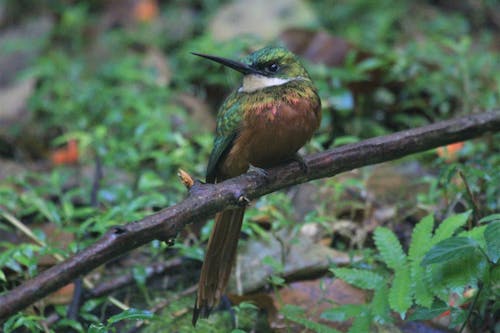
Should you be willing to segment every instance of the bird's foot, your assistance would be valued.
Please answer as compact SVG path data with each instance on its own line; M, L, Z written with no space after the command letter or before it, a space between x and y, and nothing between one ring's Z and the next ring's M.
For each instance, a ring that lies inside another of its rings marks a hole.
M303 158L302 156L297 153L292 157L292 161L296 161L299 165L300 169L306 174L308 174L309 170L309 167L306 162Z
M243 195L238 198L238 200L237 205L241 207L245 207L249 205L251 201L249 198Z
M256 167L257 166L250 165L248 172L253 172L261 176L263 176L268 182L269 175L268 171L262 168Z

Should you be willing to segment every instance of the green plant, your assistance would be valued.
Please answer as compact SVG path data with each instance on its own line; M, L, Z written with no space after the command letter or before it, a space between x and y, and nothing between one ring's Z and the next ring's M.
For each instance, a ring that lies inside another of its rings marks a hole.
M371 302L365 305L344 305L327 310L321 315L325 320L340 321L355 317L351 332L357 332L360 326L367 328L370 322L376 322L382 324L394 322L390 312L395 310L403 319L409 315L409 320L429 319L450 310L452 317L451 326L465 325L466 318L471 315L473 308L480 308L483 315L488 301L499 295L500 267L498 261L500 254L500 222L498 214L489 216L478 222L482 224L468 230L463 229L472 211L450 216L441 223L433 233L434 218L430 216L424 217L414 228L408 253L404 252L400 242L392 231L384 227L379 227L375 230L374 239L380 260L386 267L376 270L349 268L332 268L331 271L339 278L359 288L373 291ZM472 301L472 305L467 310L460 306ZM450 297L458 295L459 301L450 302Z
M107 320L106 324L101 323L97 324L90 324L88 331L90 333L101 333L116 332L116 328L112 326L119 322L125 320L149 320L153 318L153 314L148 311L139 310L135 309L130 309L122 312L116 315L112 316Z

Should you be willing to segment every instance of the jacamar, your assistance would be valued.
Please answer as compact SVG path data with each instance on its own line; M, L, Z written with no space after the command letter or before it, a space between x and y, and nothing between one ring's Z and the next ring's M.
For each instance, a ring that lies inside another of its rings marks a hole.
M215 183L246 173L250 166L262 169L272 167L290 160L301 160L296 153L311 137L319 126L321 118L321 106L317 91L309 75L297 57L287 49L280 47L266 47L250 54L241 62L215 56L195 53L194 54L227 66L243 74L243 81L240 87L231 93L224 102L218 112L216 134L213 148L208 163L206 179L207 183ZM212 309L219 301L227 285L234 262L245 209L245 207L225 210L215 215L215 223L210 236L201 272L197 296L193 314L193 325L199 317L207 317Z

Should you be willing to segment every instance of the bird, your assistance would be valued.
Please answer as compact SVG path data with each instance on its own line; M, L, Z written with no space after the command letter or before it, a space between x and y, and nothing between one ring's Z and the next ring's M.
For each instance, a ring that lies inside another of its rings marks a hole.
M286 48L279 46L267 46L250 54L240 61L199 53L192 54L226 66L243 74L242 84L226 98L217 114L216 134L207 167L206 183L218 183L245 173L252 167L261 171L293 160L298 161L303 169L307 172L307 166L297 151L309 141L321 123L321 102L316 88L310 76L298 57ZM198 290L193 313L192 322L195 326L198 318L206 318L217 304L225 291L236 256L238 243L245 210L245 206L225 210L216 214L215 223L210 235L200 275Z

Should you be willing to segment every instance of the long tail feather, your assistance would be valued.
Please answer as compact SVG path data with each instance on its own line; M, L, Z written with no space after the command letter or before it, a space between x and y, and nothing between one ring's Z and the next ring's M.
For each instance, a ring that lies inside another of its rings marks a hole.
M245 207L223 211L217 214L215 218L215 224L210 236L201 272L198 289L197 299L194 308L192 321L195 326L198 317L207 318L210 312L218 303L227 286L233 265L236 258L237 246L241 229Z

